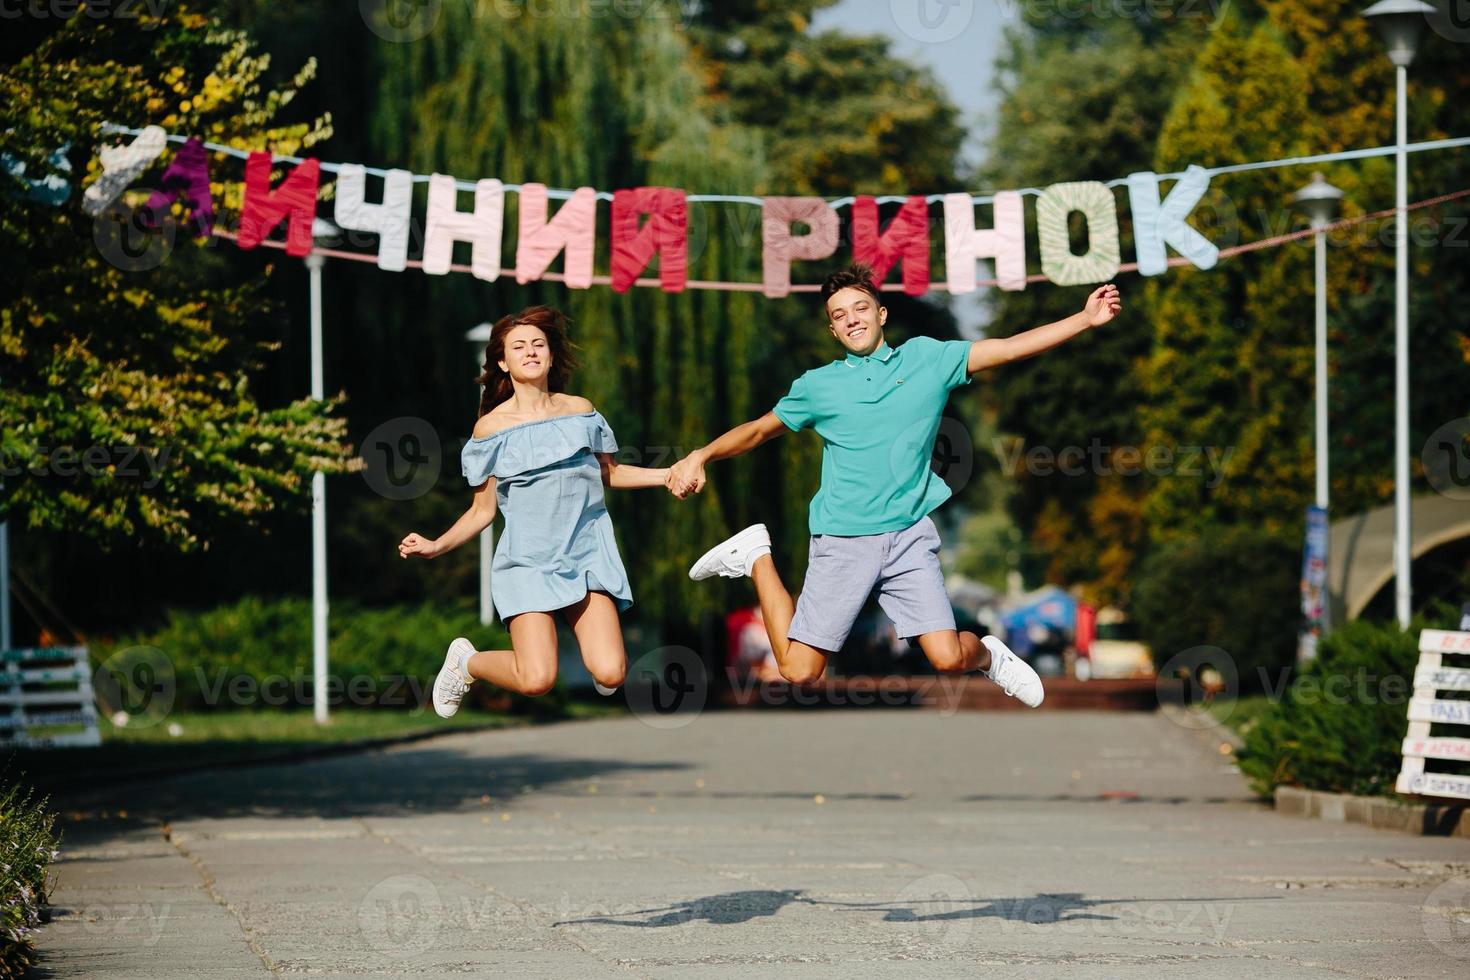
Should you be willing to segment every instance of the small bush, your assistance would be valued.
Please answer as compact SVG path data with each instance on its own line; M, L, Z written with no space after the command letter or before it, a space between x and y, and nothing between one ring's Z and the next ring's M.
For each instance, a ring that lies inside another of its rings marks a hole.
M58 841L54 833L54 817L45 807L45 800L33 801L29 791L13 784L0 795L0 978L20 978L33 962L32 934L39 925L48 894L48 866L57 853Z
M1374 795L1390 794L1401 766L1401 747L1407 728L1407 704L1419 655L1417 637L1427 623L1417 620L1407 632L1395 624L1357 620L1337 628L1321 641L1317 658L1303 666L1281 694L1281 700L1246 731L1238 763L1258 793L1268 797L1279 784L1333 792Z
M313 669L310 600L302 599L264 600L250 596L232 604L201 611L171 611L161 629L94 646L93 658L127 680L117 706L135 712L251 707L304 707L311 704ZM480 648L509 648L509 637L500 626L483 627L471 605L448 606L435 602L367 610L346 602L333 602L329 616L328 673L332 703L414 708L437 674L447 645L456 636L467 636ZM509 696L506 705L512 710L554 711L563 701L560 690L540 700ZM171 675L155 686L153 677L166 672ZM161 652L161 657L141 649L152 647Z
M1259 689L1263 679L1278 675L1280 669L1294 662L1299 618L1300 546L1259 530L1212 528L1186 541L1165 544L1141 564L1131 610L1160 667L1178 653L1203 645L1218 647L1229 653L1237 669L1242 692Z

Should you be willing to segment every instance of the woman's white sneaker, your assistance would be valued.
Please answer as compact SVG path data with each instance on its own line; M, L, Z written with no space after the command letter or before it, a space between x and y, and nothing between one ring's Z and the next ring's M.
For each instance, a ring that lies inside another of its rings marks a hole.
M697 581L718 575L724 577L737 578L749 575L757 558L771 551L770 537L765 524L755 524L739 532L708 551L690 568L689 577Z
M467 661L476 651L468 639L461 637L455 639L448 648L444 662L433 686L432 699L435 711L441 718L449 718L456 713L473 679L467 669Z
M1044 691L1041 680L1033 668L1010 650L1002 641L988 634L981 641L991 653L991 668L983 672L1009 696L1013 696L1029 707L1037 707L1043 701Z

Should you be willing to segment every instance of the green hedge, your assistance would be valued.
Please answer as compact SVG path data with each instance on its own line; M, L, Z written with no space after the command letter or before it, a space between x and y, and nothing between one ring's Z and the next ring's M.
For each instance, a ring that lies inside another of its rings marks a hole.
M1239 766L1257 792L1268 797L1279 784L1362 795L1391 794L1401 765L1401 745L1407 729L1407 704L1419 655L1417 639L1421 629L1437 624L1416 620L1407 632L1396 625L1358 620L1333 630L1320 644L1318 657L1297 671L1275 706L1244 731L1244 748L1239 754ZM1439 628L1453 628L1453 620L1439 623Z
M1141 564L1130 610L1138 622L1142 639L1151 646L1157 666L1163 666L1174 656L1203 645L1218 647L1229 654L1237 670L1241 692L1257 691L1280 676L1281 669L1294 663L1299 622L1301 545L1255 529L1207 528L1190 539L1168 544L1151 553Z
M161 628L93 646L94 661L109 666L103 677L124 677L121 688L103 696L139 717L157 719L166 710L203 710L247 707L305 707L312 702L311 602L305 599L264 600L249 596L232 604L201 611L171 611ZM414 708L437 676L448 643L456 636L468 636L479 649L510 647L504 628L482 626L471 604L451 606L435 602L375 609L362 608L347 602L334 602L330 607L328 657L332 704ZM561 688L542 699L509 698L508 708L538 711L557 710L565 703Z
M32 934L41 922L41 913L47 898L47 868L57 852L58 842L54 832L54 816L45 808L45 800L34 801L29 790L13 785L0 794L0 978L18 978L24 976L33 959Z

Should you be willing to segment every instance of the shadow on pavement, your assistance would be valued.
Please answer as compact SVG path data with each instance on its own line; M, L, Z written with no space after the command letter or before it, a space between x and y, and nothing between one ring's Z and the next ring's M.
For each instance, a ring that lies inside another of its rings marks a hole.
M118 823L243 817L318 818L330 819L421 814L482 805L482 796L498 803L561 784L632 772L688 769L684 763L643 763L611 758L577 758L529 753L488 757L441 745L431 748L353 754L281 764L205 770L135 783L116 783L90 790L73 788L56 792L52 807L62 813L127 815Z
M750 890L722 894L654 908L629 911L615 916L597 916L556 922L552 925L604 924L643 928L669 927L697 921L718 925L742 924L759 917L772 916L790 903L883 913L882 922L921 923L990 918L1041 925L1084 920L1116 921L1118 916L1091 911L1109 905L1133 905L1163 901L1173 904L1232 903L1243 901L1278 901L1277 897L1174 898L1159 900L1138 898L1090 899L1079 893L1042 893L1029 897L999 898L942 898L863 903L828 901L803 897L803 890Z

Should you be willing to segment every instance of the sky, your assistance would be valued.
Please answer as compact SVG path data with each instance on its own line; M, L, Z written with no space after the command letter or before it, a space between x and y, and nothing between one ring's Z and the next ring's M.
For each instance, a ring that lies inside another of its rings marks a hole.
M1017 0L844 0L816 14L811 29L840 28L850 33L879 34L890 38L894 53L931 69L963 112L962 122L972 134L965 148L966 161L973 164L983 158L989 115L997 105L991 89L994 60L1000 46L1003 27L1018 22Z

